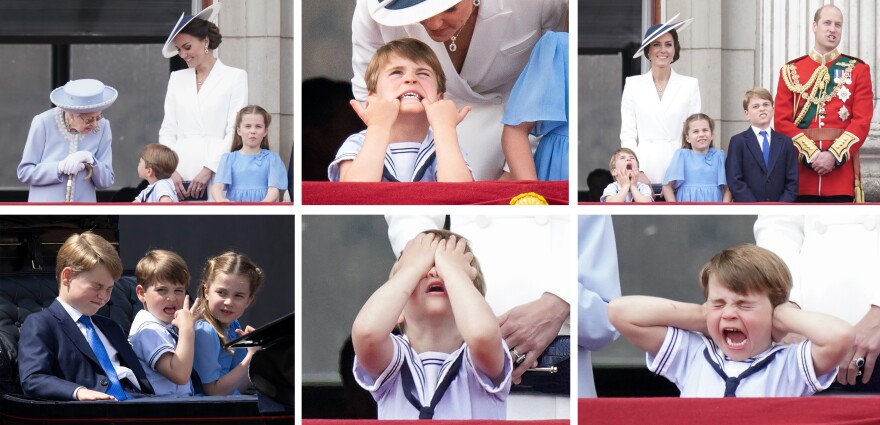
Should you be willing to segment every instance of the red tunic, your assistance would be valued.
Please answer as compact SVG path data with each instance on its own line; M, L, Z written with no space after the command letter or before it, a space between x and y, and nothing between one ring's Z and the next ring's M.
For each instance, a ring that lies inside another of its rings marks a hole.
M822 64L822 56L814 51L809 55L798 58L788 63L794 66L797 74L797 80L791 79L793 84L806 84L820 66L829 68L830 79L828 92L834 94L824 105L825 114L823 118L817 113L815 103L810 106L803 122L798 127L793 123L800 113L812 86L808 86L804 97L800 101L795 112L795 95L783 79L783 72L789 72L785 66L781 71L775 99L775 130L793 139L800 137L806 128L820 128L842 129L846 131L845 135L851 143L838 143L840 157L838 161L844 163L827 174L820 176L809 166L800 161L798 195L834 196L839 195L854 196L854 172L851 154L856 152L867 138L873 113L873 92L869 66L859 59L843 55L844 63L855 61L849 79L839 81L839 88L832 92L835 76L841 77L841 72L831 70L841 57L836 51L826 55L827 62ZM816 140L812 141L819 150L826 151L834 144L835 140ZM803 151L799 149L803 158Z

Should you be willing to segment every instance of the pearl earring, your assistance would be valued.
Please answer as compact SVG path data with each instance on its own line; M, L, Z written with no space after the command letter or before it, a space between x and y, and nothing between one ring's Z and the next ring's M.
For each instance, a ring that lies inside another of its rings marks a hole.
M204 53L208 53L209 51L208 47L206 44L204 48Z

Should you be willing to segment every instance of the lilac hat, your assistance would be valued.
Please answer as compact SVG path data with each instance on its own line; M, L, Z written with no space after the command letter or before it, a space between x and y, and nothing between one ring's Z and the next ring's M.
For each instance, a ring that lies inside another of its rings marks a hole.
M678 22L672 22L678 18L679 14L677 14L664 24L657 24L650 27L646 32L641 45L633 57L634 59L642 56L645 48L658 38L672 30L681 30L688 26L693 20L693 18Z
M461 0L368 0L370 16L379 24L389 26L401 26L416 23L437 15L459 3Z
M170 34L163 47L162 53L165 58L172 58L178 54L177 49L173 43L174 37L179 34L181 30L195 18L202 19L208 21L214 21L222 5L218 2L204 9L195 15L186 15L182 13Z
M80 79L70 81L63 86L57 88L50 93L50 101L58 107L65 111L76 114L98 112L108 108L114 103L118 95L117 90L111 87L105 85L100 81L93 79Z

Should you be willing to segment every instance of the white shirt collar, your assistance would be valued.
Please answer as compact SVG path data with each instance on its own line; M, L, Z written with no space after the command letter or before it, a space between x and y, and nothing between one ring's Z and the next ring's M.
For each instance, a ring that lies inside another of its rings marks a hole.
M757 138L759 142L759 144L763 142L762 137L760 134L761 131L766 131L768 140L768 142L772 140L772 131L770 127L769 127L765 129L761 129L754 126L751 126L751 128Z
M56 299L69 315L76 324L83 314L59 298Z

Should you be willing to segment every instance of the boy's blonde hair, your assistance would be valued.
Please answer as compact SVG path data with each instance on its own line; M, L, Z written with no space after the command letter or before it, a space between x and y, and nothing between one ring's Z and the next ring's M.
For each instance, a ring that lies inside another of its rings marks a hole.
M164 282L176 285L182 285L186 288L189 284L190 280L190 275L186 262L177 254L170 251L157 249L149 251L140 259L135 268L135 275L138 285L141 285L145 290L156 283L160 282Z
M751 99L755 98L770 101L772 107L774 104L774 100L770 92L766 89L762 87L754 87L745 93L743 100L743 107L744 111L748 110L748 106Z
M618 155L623 153L632 155L635 159L637 166L639 165L639 161L636 154L632 149L626 148L617 148L612 155L609 164L609 170L613 170L615 167L615 163L617 159Z
M140 158L144 160L145 167L153 170L157 179L165 179L170 178L176 169L179 162L179 158L176 152L168 147L157 143L152 143L144 146L140 152Z
M478 290L481 295L485 297L486 290L486 286L484 278L478 259L474 257L470 264L477 272L473 282L474 287ZM439 240L448 240L450 236L454 236L458 239L467 241L467 239L456 233L443 229L429 229L421 233L434 235ZM401 333L405 334L406 327L404 322L400 322L398 326ZM472 251L468 242L465 248L465 253L471 253Z
M688 149L692 149L691 144L687 140L687 136L689 129L690 124L696 121L703 120L707 121L709 125L710 131L714 134L714 129L715 123L713 119L707 115L702 113L695 113L686 118L684 122L682 133L682 139L681 148ZM711 141L709 146L712 147Z
M246 256L232 251L229 251L209 259L203 269L201 283L199 290L200 308L203 313L203 317L215 330L222 346L228 342L221 323L211 312L208 305L207 296L209 288L220 273L228 275L245 277L249 283L250 296L252 301L261 287L264 279L264 271ZM231 348L226 351L232 353Z
M438 93L446 93L446 78L439 60L435 53L428 45L421 41L411 38L401 38L390 42L379 48L373 56L365 71L364 78L369 93L375 93L377 88L379 74L382 68L385 66L392 56L395 56L409 60L416 63L423 63L433 70L437 84Z
M86 231L81 234L73 234L66 239L59 250L56 260L56 278L61 285L61 275L64 268L69 267L73 270L74 275L91 270L100 265L104 266L112 277L114 281L119 279L123 269L122 262L114 246L104 238L90 231Z
M708 282L711 274L719 283L735 293L741 295L758 293L767 295L773 307L788 301L792 285L791 274L782 259L769 250L750 244L742 244L725 249L713 256L703 267L700 273L700 284L705 297L708 298Z

